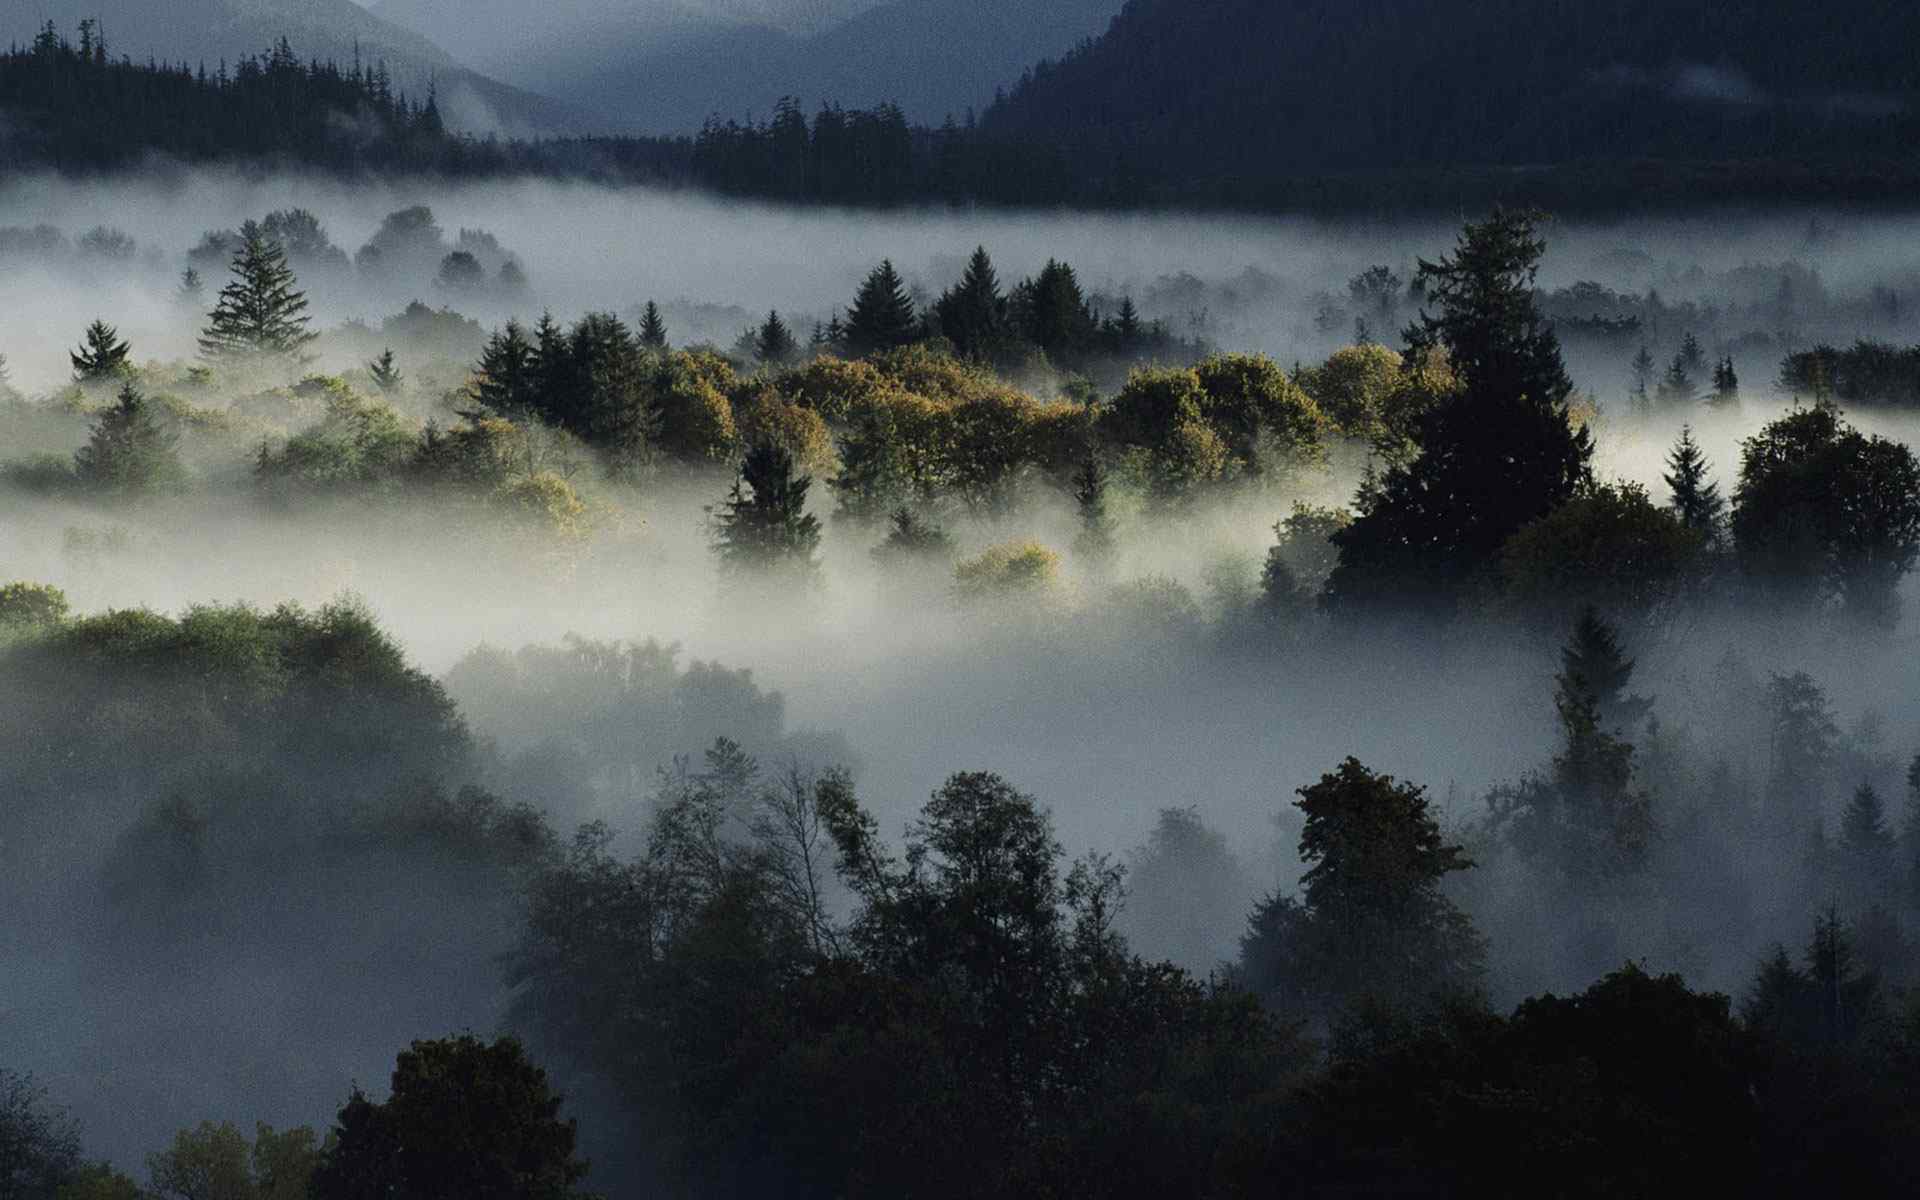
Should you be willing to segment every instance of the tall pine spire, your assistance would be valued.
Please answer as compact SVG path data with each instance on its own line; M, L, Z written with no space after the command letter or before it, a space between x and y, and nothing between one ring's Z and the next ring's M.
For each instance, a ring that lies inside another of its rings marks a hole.
M235 252L231 267L231 280L222 291L199 342L203 358L228 361L251 358L294 357L318 335L309 330L305 293L295 289L295 277L279 244L265 236L258 222L248 221L242 228L242 244Z

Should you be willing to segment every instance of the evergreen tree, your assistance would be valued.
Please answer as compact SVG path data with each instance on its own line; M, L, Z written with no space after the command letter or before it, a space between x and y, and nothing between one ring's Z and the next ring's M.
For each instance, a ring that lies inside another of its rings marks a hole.
M655 301L649 300L645 306L638 332L639 343L644 349L657 352L666 350L669 345L666 323Z
M1690 331L1684 335L1682 343L1675 360L1690 377L1697 376L1706 366L1705 354L1695 334Z
M1591 604L1583 608L1561 653L1561 671L1555 680L1563 701L1592 708L1599 726L1612 733L1629 732L1637 728L1653 707L1651 699L1627 693L1636 663L1621 652L1617 632Z
M1871 784L1864 781L1854 792L1843 815L1841 825L1841 850L1847 865L1846 880L1850 892L1863 898L1879 896L1893 869L1898 840L1887 822L1883 801Z
M176 489L186 476L176 452L177 434L160 423L146 400L129 380L120 388L115 405L103 411L93 425L88 442L75 454L75 474L83 485L100 492L121 495L136 495Z
M11 391L11 371L5 354L0 354L0 395Z
M183 271L176 293L177 300L184 306L197 309L204 300L204 283L199 271L190 265Z
M1651 411L1652 403L1650 395L1655 367L1651 351L1643 343L1631 363L1630 401L1635 411L1643 415Z
M1713 389L1710 405L1716 408L1728 408L1737 404L1739 395L1739 382L1731 355L1722 358L1715 366L1713 373Z
M1080 528L1074 543L1075 552L1094 563L1102 562L1111 556L1114 546L1112 525L1107 508L1108 473L1098 454L1090 448L1072 478L1072 491L1079 519Z
M1006 334L1007 306L992 261L982 245L973 254L959 282L943 294L934 306L934 316L940 331L962 356L981 358L990 356Z
M1790 838L1807 829L1822 807L1826 771L1835 754L1839 732L1825 693L1804 671L1790 674L1773 673L1767 687L1771 761L1766 794L1776 833Z
M800 350L799 344L777 311L770 311L767 319L752 337L753 357L762 365L778 367L792 362L799 356Z
M368 364L368 370L376 386L384 393L390 394L399 390L404 378L396 363L393 351L388 346L379 357Z
M1687 527L1702 535L1709 545L1718 542L1723 532L1725 503L1717 485L1708 476L1710 465L1688 426L1683 426L1682 434L1667 458L1670 473L1663 476L1671 492L1669 507Z
M909 508L903 506L895 510L890 517L890 528L887 538L871 552L875 560L886 565L911 563L950 562L954 552L954 541L941 527L917 515Z
M1697 399L1697 387L1682 355L1677 354L1670 362L1668 369L1659 386L1659 398L1661 405L1669 407L1679 407L1693 404Z
M1443 347L1465 387L1422 413L1414 437L1419 454L1411 463L1391 467L1375 489L1363 489L1357 499L1360 515L1334 537L1341 558L1325 592L1328 609L1352 619L1379 608L1449 612L1475 576L1491 565L1509 537L1566 501L1590 478L1591 436L1568 420L1571 387L1552 328L1535 307L1533 283L1544 246L1529 215L1501 210L1464 231L1452 257L1420 265L1419 278L1438 310L1408 331L1411 355L1417 361Z
M1562 670L1556 678L1555 706L1563 731L1563 748L1553 763L1559 813L1559 829L1533 831L1551 835L1565 867L1577 873L1615 873L1637 867L1644 859L1653 830L1648 793L1634 786L1633 754L1626 732L1638 724L1652 705L1646 698L1625 694L1635 664L1621 653L1616 634L1591 605L1581 612L1562 655Z
M842 336L847 351L851 356L860 357L904 346L914 340L917 324L912 302L901 279L890 260L886 260L868 275L847 315Z
M202 355L210 361L268 357L295 357L318 336L307 328L309 321L305 294L295 289L296 281L281 245L266 237L257 222L248 221L242 228L242 244L232 257L232 279L222 291L199 342Z
M808 475L796 474L792 454L782 446L763 442L748 448L736 480L715 518L716 535L714 548L724 569L735 572L794 571L810 575L816 566L814 557L820 542L820 521L806 512L806 498L813 479Z
M1070 367L1079 363L1092 341L1096 325L1074 271L1070 265L1051 258L1037 277L1022 283L1010 305L1021 335L1044 352L1057 364Z
M130 344L118 337L117 330L99 318L90 324L85 332L82 345L70 354L74 378L78 382L95 382L127 373L131 370Z
M1123 357L1131 357L1145 340L1146 331L1132 299L1130 295L1123 297L1112 326L1117 352Z
M509 320L503 330L494 332L483 347L481 358L468 389L469 397L491 412L508 417L519 417L538 410L539 404L535 391L535 349L517 321Z

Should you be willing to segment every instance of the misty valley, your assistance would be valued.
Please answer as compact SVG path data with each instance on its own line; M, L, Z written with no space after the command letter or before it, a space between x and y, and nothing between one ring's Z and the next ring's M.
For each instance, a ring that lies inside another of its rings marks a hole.
M136 148L101 130L45 154L0 125L0 1200L562 1200L574 1197L1569 1196L1903 1194L1920 1156L1920 214L1902 204L1776 202L1552 214L1518 202L1447 214L1149 208L1106 192L1077 207L1000 207L916 191L940 144L893 112L831 109L674 139L476 139L372 72L272 55L211 73L110 61L92 24L0 59L0 100L27 112L57 84L148 111ZM1104 41L1023 82L1017 105L1103 60ZM894 183L820 172L863 162L899 140ZM966 124L979 170L1028 161ZM234 96L262 115L205 132Z

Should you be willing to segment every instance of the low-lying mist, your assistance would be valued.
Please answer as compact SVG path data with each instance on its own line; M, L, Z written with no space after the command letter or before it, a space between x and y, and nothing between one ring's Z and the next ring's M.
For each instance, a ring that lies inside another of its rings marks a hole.
M1068 849L1126 854L1147 842L1164 809L1193 809L1241 862L1247 899L1297 883L1295 792L1347 757L1429 787L1448 830L1475 838L1489 790L1541 769L1557 749L1553 684L1566 631L1489 611L1447 638L1410 630L1332 631L1314 614L1281 636L1247 616L1275 530L1296 503L1348 505L1363 475L1365 450L1336 448L1330 464L1169 513L1122 500L1110 558L1077 557L1072 499L1036 477L1008 513L953 518L956 557L1027 538L1063 552L1063 579L1040 604L969 604L945 571L905 579L871 554L886 531L835 519L824 483L811 496L825 528L817 586L760 591L734 586L715 563L713 518L732 471L671 472L634 484L575 476L596 519L567 543L483 523L451 503L338 500L275 507L249 491L247 446L196 461L201 487L127 507L21 493L0 501L0 578L56 585L82 614L143 608L178 617L199 605L361 604L417 669L445 683L475 740L458 776L543 812L561 838L597 819L631 842L650 816L656 776L725 734L743 742L768 768L847 766L890 837L953 771L994 770L1041 799ZM0 227L117 228L136 243L128 256L0 256L0 346L19 389L46 399L68 382L68 352L94 317L114 322L140 362L191 359L198 316L174 294L188 252L204 234L290 207L308 208L349 255L394 211L427 204L443 230L487 229L525 270L526 290L450 294L426 270L390 277L345 266L309 281L317 324L378 323L416 298L481 323L666 305L676 342L730 342L772 307L803 332L835 316L878 260L890 257L923 301L952 284L976 244L989 247L1009 283L1062 258L1095 297L1129 297L1180 335L1309 366L1351 341L1369 312L1347 282L1376 263L1401 274L1451 247L1455 226L1060 213L790 211L643 190L528 182L461 185L165 172L112 183L15 178L0 186ZM408 1039L500 1026L519 909L505 877L456 858L358 855L321 836L252 829L191 901L140 899L167 915L156 933L114 888L143 861L138 831L166 797L101 727L73 731L68 754L110 760L89 790L0 800L0 953L0 1032L6 1065L34 1072L86 1127L90 1146L129 1169L177 1128L204 1119L323 1124L355 1081L375 1087ZM1870 335L1916 341L1905 295L1920 296L1920 217L1793 211L1553 225L1539 284L1549 292L1589 280L1622 296L1658 289L1672 324L1566 343L1576 386L1597 396L1595 475L1635 482L1664 503L1666 458L1683 420L1693 425L1723 490L1731 491L1741 443L1794 402L1772 385L1785 349ZM1676 603L1628 631L1634 683L1675 742L1757 790L1768 755L1726 681L1806 670L1826 692L1854 762L1883 776L1920 744L1920 596L1909 579L1897 627L1867 633L1821 616ZM1801 928L1803 896L1769 882L1776 849L1728 844L1725 872L1749 885L1736 921L1707 882L1693 911L1627 897L1605 912L1545 915L1527 898L1532 876L1473 844L1486 863L1460 892L1491 938L1495 1000L1578 986L1629 957L1737 993L1778 927ZM1738 407L1633 414L1624 394L1633 350L1696 332L1715 356L1745 344ZM638 709L584 690L562 662L569 637L645 645L663 690ZM1201 972L1235 953L1239 927L1181 947L1143 911L1130 932ZM459 364L415 362L418 410L457 420ZM71 454L86 426L53 422L28 450ZM1861 411L1858 426L1913 445L1914 419ZM326 339L315 371L360 368L359 342ZM1366 332L1391 347L1416 306L1401 300ZM546 712L605 719L601 728L540 731ZM244 751L215 745L205 758L229 767ZM28 703L0 695L0 725ZM242 776L236 794L273 791Z

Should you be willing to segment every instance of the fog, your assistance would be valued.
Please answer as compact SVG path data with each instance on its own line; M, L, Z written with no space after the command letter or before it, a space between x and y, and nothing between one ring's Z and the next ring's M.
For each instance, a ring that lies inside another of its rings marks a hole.
M843 759L890 836L952 771L996 770L1049 806L1065 846L1124 854L1145 842L1161 809L1190 807L1224 836L1259 893L1295 884L1293 793L1347 757L1429 786L1450 828L1471 837L1488 789L1541 768L1557 748L1552 688L1562 631L1486 622L1447 642L1384 632L1266 645L1229 620L1293 502L1348 503L1364 456L1175 517L1121 508L1118 556L1100 569L1072 560L1060 595L1032 611L962 606L941 580L902 586L871 559L879 534L834 521L824 485L812 497L826 526L820 587L808 594L733 595L715 568L708 511L726 491L725 472L625 485L578 479L600 518L582 543L560 550L469 526L455 510L387 511L346 502L276 512L247 491L248 446L185 442L202 487L128 510L8 495L0 512L0 576L62 587L78 611L361 599L422 670L446 679L488 747L475 776L547 811L562 835L596 817L630 837L647 819L645 792L545 776L535 749L458 669L476 647L557 646L567 635L679 645L678 666L717 661L782 701L754 749L767 758ZM1403 224L1072 213L798 211L722 202L691 194L535 182L461 185L165 172L110 184L14 177L0 186L0 226L121 229L138 243L131 258L0 260L0 345L21 391L47 397L68 381L68 352L95 316L114 322L142 362L191 358L196 320L173 296L187 253L205 233L293 206L310 209L349 256L396 210L425 203L446 233L484 228L525 268L527 292L448 295L427 270L376 280L346 269L310 282L318 325L379 324L415 299L494 325L663 303L676 341L727 343L774 307L800 332L835 315L878 259L891 257L922 301L951 284L976 244L989 248L1007 285L1062 258L1098 298L1134 297L1145 315L1218 348L1311 365L1354 338L1346 281L1376 263L1401 274L1451 248L1457 219ZM0 984L4 1061L37 1074L84 1125L90 1147L131 1170L177 1128L206 1118L324 1125L355 1081L377 1087L407 1039L499 1027L505 993L497 962L514 940L515 905L490 877L393 871L377 856L232 873L152 931L110 895L108 863L126 867L130 813L153 799L118 795L0 826ZM1582 281L1692 309L1623 348L1567 338L1576 385L1598 396L1596 474L1643 483L1655 499L1679 418L1632 419L1624 399L1627 359L1644 339L1661 359L1694 327L1711 354L1735 345L1746 392L1738 412L1694 419L1722 489L1730 491L1740 443L1792 402L1771 386L1782 348L1872 335L1911 344L1920 307L1882 299L1920 294L1920 216L1797 210L1552 224L1539 284L1550 292ZM1899 628L1867 636L1823 620L1687 610L1633 631L1634 691L1655 697L1661 721L1756 789L1767 763L1730 716L1719 670L1731 651L1753 676L1805 669L1826 689L1844 731L1904 762L1920 739L1920 598L1909 580ZM1767 884L1771 849L1731 846L1756 914L1729 934L1711 894L1690 914L1628 897L1611 912L1560 918L1527 901L1528 873L1491 857L1461 892L1492 940L1496 1000L1577 986L1628 956L1737 993L1776 928L1801 928L1800 896ZM1018 536L1065 548L1075 536L1069 501L1037 483L1013 515L954 521L962 556ZM411 360L411 413L453 420L459 366ZM1152 577L1173 579L1192 595L1191 610L1125 606L1112 587ZM645 744L661 765L706 747L707 727L690 724ZM54 424L4 455L76 447L85 423ZM328 337L315 370L357 367L371 343ZM1913 444L1913 422L1859 412L1858 425ZM1182 957L1202 970L1234 946L1231 928ZM1819 284L1773 312L1782 276Z

